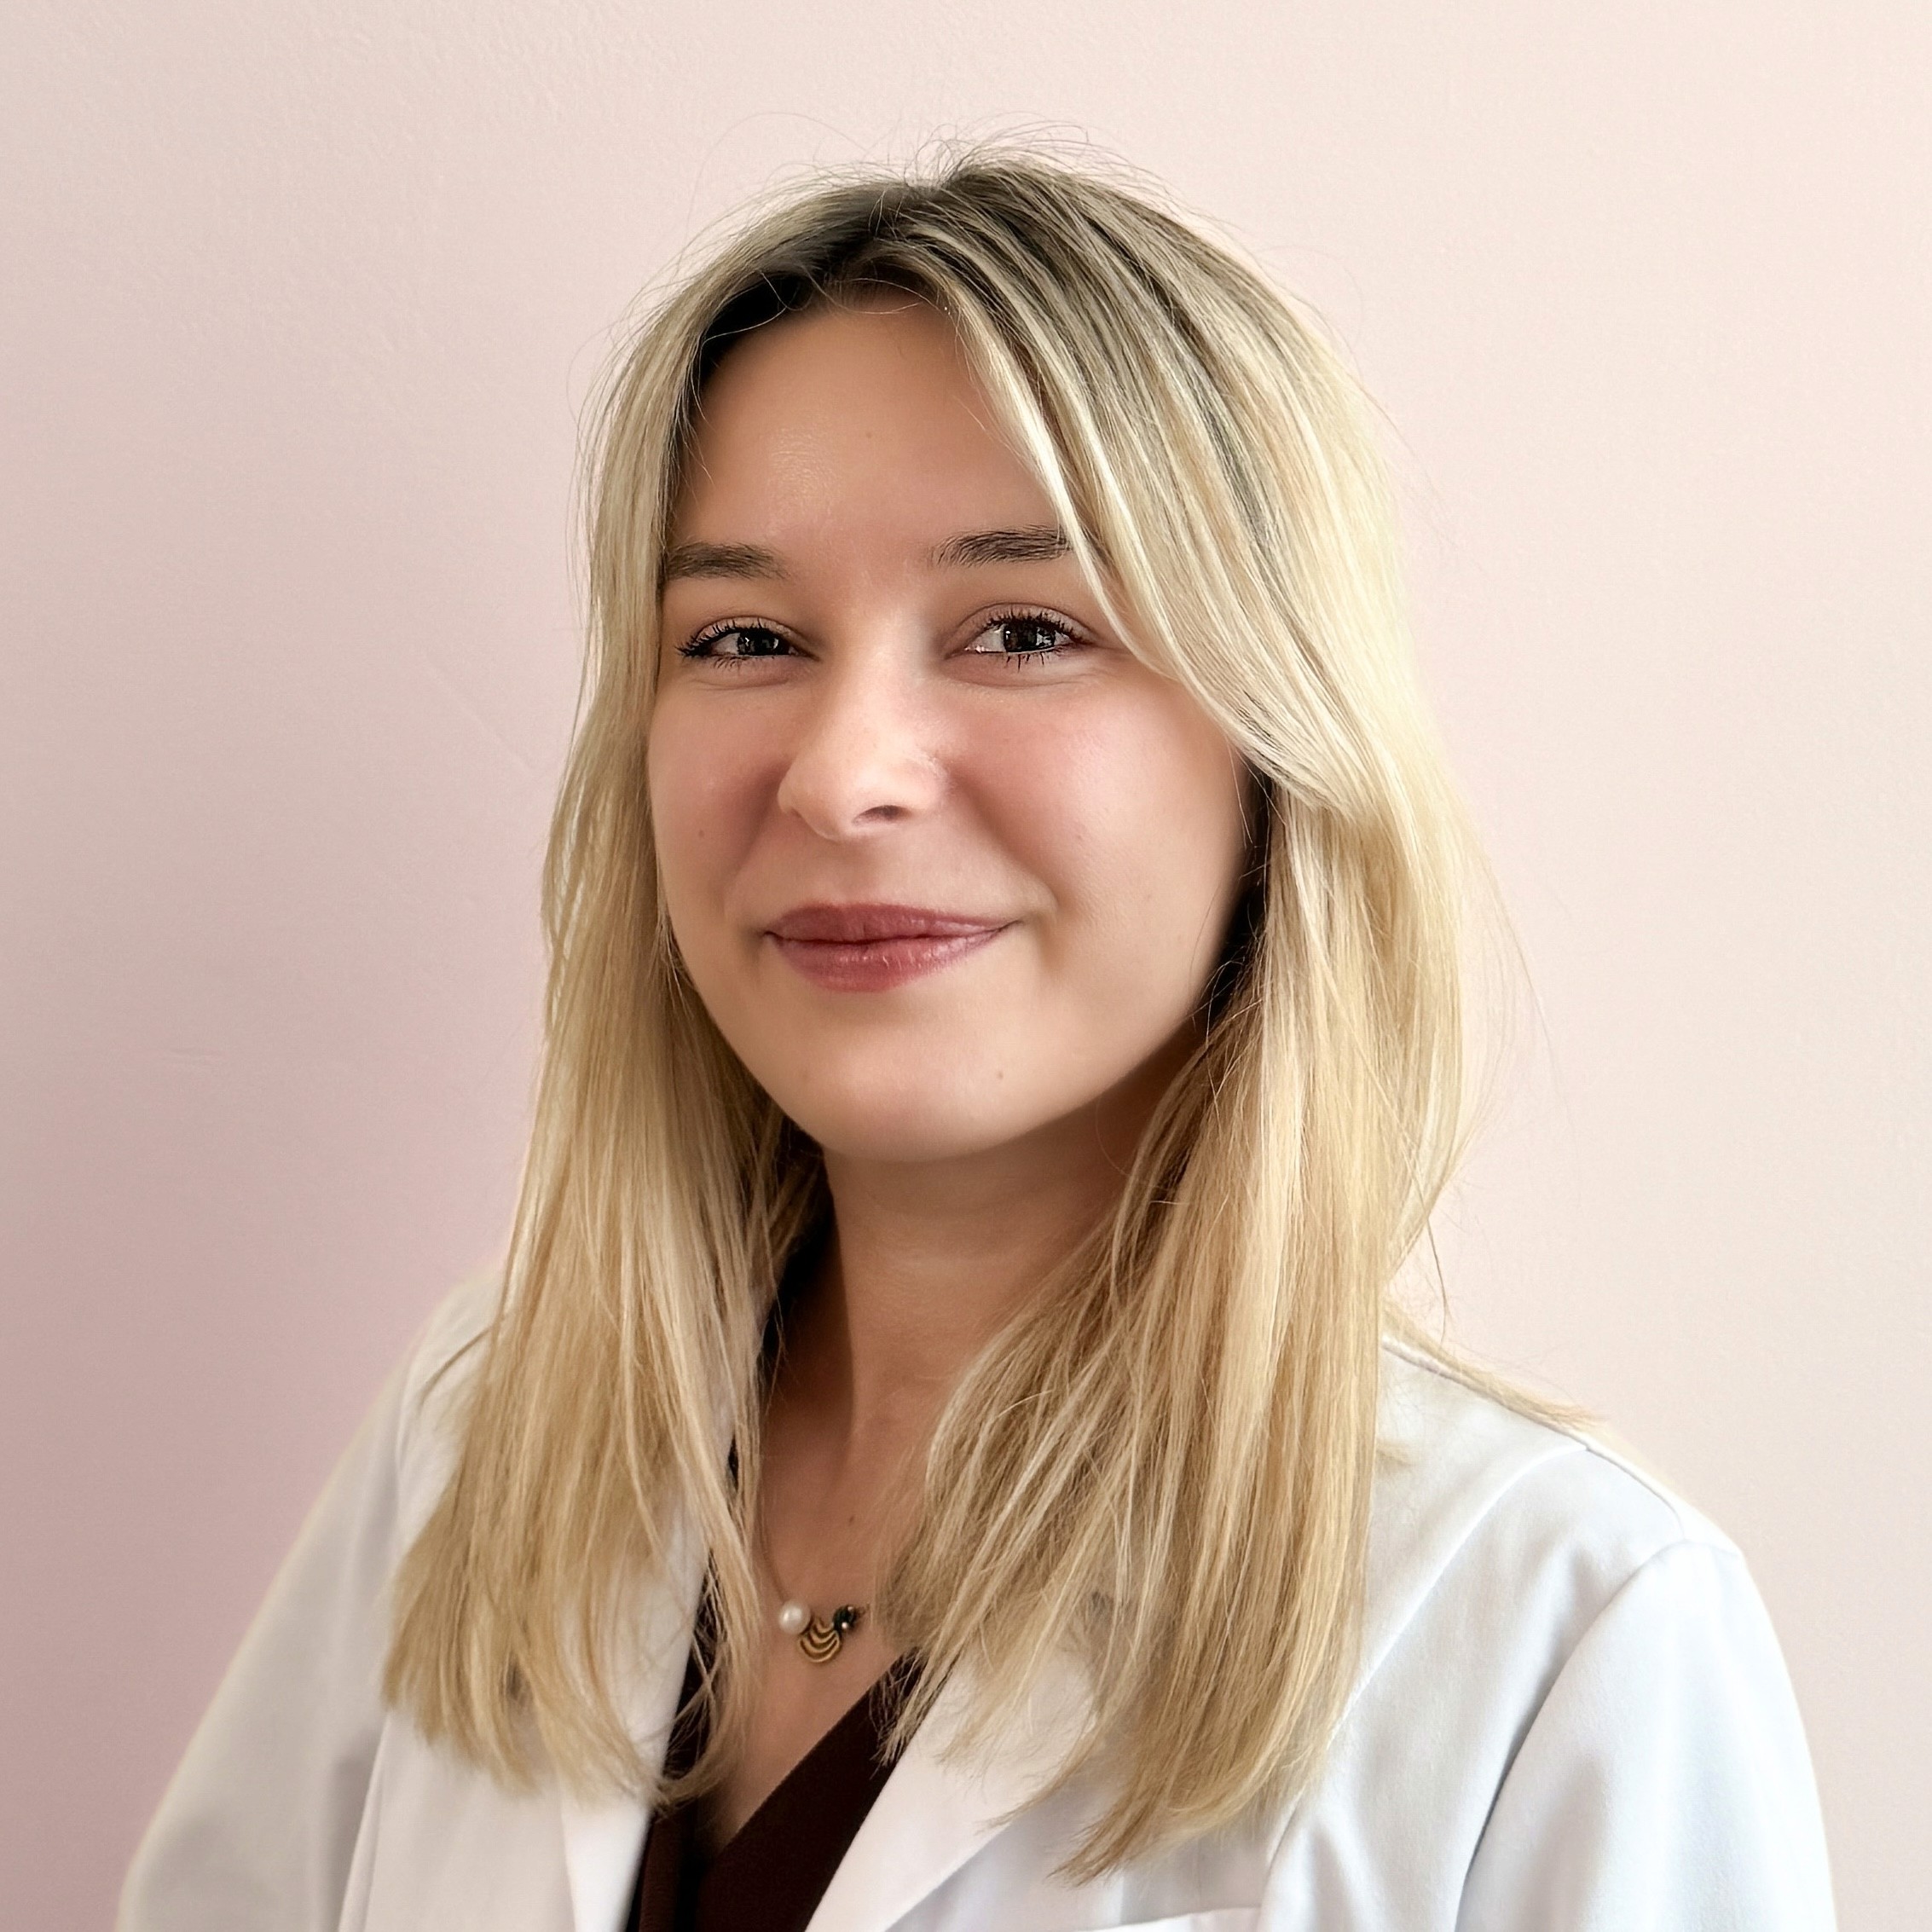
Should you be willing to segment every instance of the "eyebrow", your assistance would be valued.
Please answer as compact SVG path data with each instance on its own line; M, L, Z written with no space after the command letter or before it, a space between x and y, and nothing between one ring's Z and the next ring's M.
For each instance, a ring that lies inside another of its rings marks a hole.
M660 572L661 584L680 578L749 579L782 579L786 574L776 553L757 546L694 541L676 545L665 553Z
M1069 554L1072 547L1065 533L1056 525L997 529L963 534L938 545L928 555L936 567L967 567L1054 560ZM676 545L665 553L660 574L661 584L680 579L783 580L787 574L777 553L755 545L693 541Z
M935 565L950 566L1050 561L1069 554L1072 547L1065 533L1056 525L992 529L958 535L937 547L931 554Z

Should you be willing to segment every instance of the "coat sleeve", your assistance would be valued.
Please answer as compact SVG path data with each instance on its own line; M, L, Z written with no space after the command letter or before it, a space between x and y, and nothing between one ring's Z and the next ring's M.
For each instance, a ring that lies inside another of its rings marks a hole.
M383 1719L379 1686L386 1643L385 1589L397 1558L399 1443L408 1379L406 1363L394 1373L316 1503L200 1724L136 1854L122 1894L119 1932L335 1932Z
M1498 1793L1466 1881L1457 1932L1831 1932L1835 1921L1818 1795L1792 1688L1761 1600L1735 1549L1692 1539L1671 1543L1650 1558L1606 1605L1563 1666L1521 1743Z

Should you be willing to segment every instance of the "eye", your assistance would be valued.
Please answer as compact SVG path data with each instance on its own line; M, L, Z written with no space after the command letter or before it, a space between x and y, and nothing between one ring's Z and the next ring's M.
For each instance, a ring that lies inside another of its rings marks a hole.
M680 655L688 660L742 663L755 659L778 657L791 653L791 642L771 627L737 621L714 622L679 648Z
M1019 660L1049 658L1082 646L1084 640L1069 622L1046 611L1011 610L992 613L964 648L969 655Z

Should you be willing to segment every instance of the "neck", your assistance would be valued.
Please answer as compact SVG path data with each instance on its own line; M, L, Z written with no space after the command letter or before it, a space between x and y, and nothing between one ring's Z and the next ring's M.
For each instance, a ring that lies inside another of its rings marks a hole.
M1101 1100L1013 1143L944 1161L903 1164L825 1154L835 1226L788 1350L784 1383L844 1440L847 1461L893 1454L923 1439L964 1368L1116 1203L1136 1147L1156 1103L1194 1042L1182 1038Z

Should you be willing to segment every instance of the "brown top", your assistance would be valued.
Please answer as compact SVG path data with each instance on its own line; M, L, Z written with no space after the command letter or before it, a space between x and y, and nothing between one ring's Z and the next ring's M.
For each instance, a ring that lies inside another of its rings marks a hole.
M909 1660L900 1660L865 1693L792 1769L726 1843L708 1855L703 1798L659 1814L650 1825L627 1924L631 1932L802 1932L892 1769L884 1745L891 1714L911 1677ZM666 1768L680 1773L694 1761L703 1741L700 1727L682 1718L674 1728ZM680 1705L688 1713L697 1683L697 1657L694 1649Z

